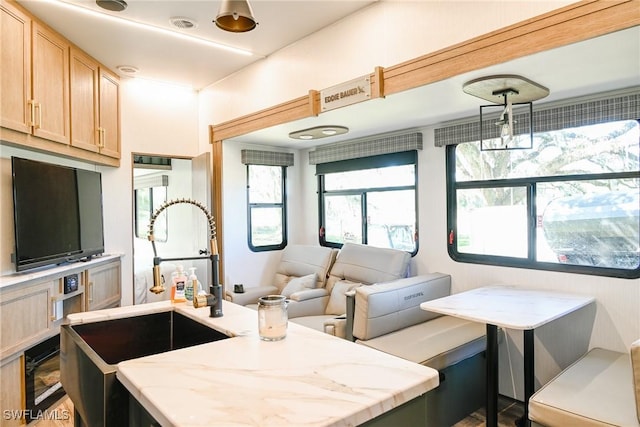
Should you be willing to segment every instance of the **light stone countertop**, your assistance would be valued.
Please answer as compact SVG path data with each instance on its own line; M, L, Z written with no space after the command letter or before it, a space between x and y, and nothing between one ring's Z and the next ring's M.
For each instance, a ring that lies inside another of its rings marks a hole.
M224 301L222 318L209 318L209 308L195 309L189 305L161 302L69 315L67 320L73 324L174 310L233 337L228 339L118 363L117 378L148 412L163 426L269 426L280 427L327 426L357 426L413 399L438 386L438 374L436 370L289 322L287 336L283 341L262 342L257 335L257 311Z

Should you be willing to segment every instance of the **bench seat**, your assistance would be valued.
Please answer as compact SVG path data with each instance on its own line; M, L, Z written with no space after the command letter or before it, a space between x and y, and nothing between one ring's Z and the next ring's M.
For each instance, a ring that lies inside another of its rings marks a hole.
M486 346L485 328L484 324L468 321L450 316L442 316L394 332L364 341L356 339L356 342L386 353L392 354L405 359L428 366L437 370L441 370L484 351Z
M598 348L594 348L559 374L531 397L529 405L529 418L538 425L549 426L622 426L629 427L640 426L637 412L631 361L629 354Z

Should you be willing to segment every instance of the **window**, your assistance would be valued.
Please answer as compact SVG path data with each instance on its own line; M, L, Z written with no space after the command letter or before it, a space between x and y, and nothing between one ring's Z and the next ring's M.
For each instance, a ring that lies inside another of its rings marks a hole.
M562 271L628 278L640 278L640 127L637 120L624 120L593 125L535 133L532 150L480 151L479 142L468 142L447 146L448 230L448 246L451 257L458 261Z
M247 164L247 173L248 223L248 243L251 251L260 251L280 249L286 247L286 217L285 188L286 168L282 166L272 166Z
M167 201L167 186L155 186L135 189L134 193L135 203L135 235L137 238L148 239L149 226L152 214L164 203ZM168 228L166 211L159 215L154 224L154 239L158 242L167 242L167 232Z
M416 200L417 164L417 151L404 152L319 164L317 170L319 181L320 231L320 243L326 246L339 247L346 242L360 243L374 246L399 249L415 254L417 250L417 204Z

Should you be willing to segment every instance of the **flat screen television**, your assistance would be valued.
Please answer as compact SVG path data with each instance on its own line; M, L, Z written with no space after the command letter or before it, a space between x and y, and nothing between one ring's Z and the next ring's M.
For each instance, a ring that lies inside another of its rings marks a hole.
M103 215L101 176L99 172L80 169L16 157L12 157L12 171L15 243L14 263L18 272L44 266L87 259L104 252Z

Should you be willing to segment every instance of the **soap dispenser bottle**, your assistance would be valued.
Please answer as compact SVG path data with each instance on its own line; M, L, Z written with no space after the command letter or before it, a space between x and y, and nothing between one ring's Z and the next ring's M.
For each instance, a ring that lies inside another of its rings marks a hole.
M190 274L186 285L185 292L185 297L187 301L193 301L193 296L196 295L196 296L200 294L200 284L195 273L196 267L192 267L188 269L190 270Z
M178 265L177 270L172 276L173 284L171 290L171 299L173 303L184 302L186 301L185 296L185 289L187 281L187 277L184 273L184 269L182 265Z

